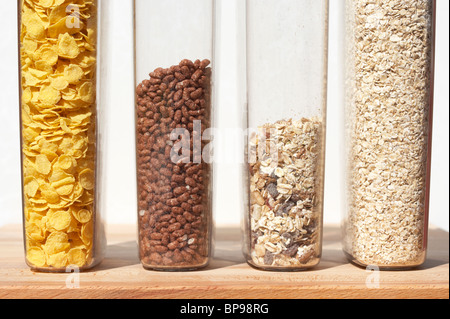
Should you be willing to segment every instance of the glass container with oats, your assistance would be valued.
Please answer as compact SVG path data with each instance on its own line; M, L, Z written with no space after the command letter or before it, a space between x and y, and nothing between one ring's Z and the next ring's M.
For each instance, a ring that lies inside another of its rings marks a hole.
M244 253L249 264L263 270L295 271L315 267L320 261L322 250L324 171L326 117L328 21L328 1L308 0L247 0L247 118L248 128L246 152L247 177L246 182L247 193L245 215L243 219Z
M24 237L26 262L32 270L48 272L63 272L89 269L100 263L104 256L105 240L98 195L100 184L100 133L99 82L97 77L99 50L98 24L100 23L101 1L89 0L67 1L34 1L18 0L19 16L21 127Z
M213 105L212 90L214 73L213 52L214 0L136 0L135 5L136 73L136 134L138 206L138 235L140 260L145 269L168 271L188 271L205 267L209 264L212 253L212 167L209 144L212 125Z
M387 1L347 0L345 11L346 26L345 69L346 87L345 94L346 170L346 205L343 226L344 237L343 246L345 253L352 262L362 266L374 265L382 269L404 269L422 265L426 258L428 223L432 112L433 102L435 0L395 0Z

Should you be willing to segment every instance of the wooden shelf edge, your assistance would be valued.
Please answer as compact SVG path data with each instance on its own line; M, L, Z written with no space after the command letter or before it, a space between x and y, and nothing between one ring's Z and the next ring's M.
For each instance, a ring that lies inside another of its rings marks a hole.
M170 299L449 299L449 285L444 285L437 287L417 287L413 289L404 287L390 288L368 289L364 287L333 286L319 287L267 287L246 287L230 285L226 287L203 286L193 287L138 287L96 287L65 289L54 287L45 287L41 286L29 287L25 290L19 287L3 287L0 291L0 299L40 299L42 295L47 299Z

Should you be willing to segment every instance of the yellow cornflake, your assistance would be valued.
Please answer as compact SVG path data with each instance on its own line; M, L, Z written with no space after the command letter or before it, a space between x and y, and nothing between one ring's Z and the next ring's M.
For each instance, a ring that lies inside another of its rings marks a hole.
M60 168L64 170L69 170L76 165L76 161L70 156L66 155L61 155L58 160L57 162L59 167Z
M83 69L80 66L72 64L65 68L64 73L64 78L67 82L71 84L75 84L79 82L82 78L84 74L84 73Z
M94 173L91 169L86 169L79 173L79 180L80 184L83 188L87 190L91 190L94 189L95 182L95 178Z
M24 190L25 194L29 197L34 197L39 189L39 184L36 178L29 176L24 181Z
M27 250L27 258L28 262L35 266L39 267L43 267L46 263L46 259L44 251L40 248L36 247L32 247Z
M92 220L92 215L90 211L86 209L73 209L72 212L72 214L76 220L78 220L80 223L85 224Z
M47 224L49 229L53 229L59 231L63 231L67 229L70 225L72 220L71 214L67 211L57 211L50 216L47 222Z
M48 237L45 243L44 248L44 249L47 254L54 254L62 252L68 250L70 247L69 239L67 234L63 232L57 231L56 232L52 232Z
M66 89L69 85L69 83L64 77L60 76L61 77L56 77L51 80L51 87L61 92L62 91Z
M58 40L58 54L62 57L70 59L73 59L77 57L80 52L80 48L78 46L76 40L68 33L66 33L62 35L60 33Z
M67 266L67 260L68 262L67 253L65 252L59 252L61 253L49 254L48 253L47 260L47 264L57 269L64 268Z
M51 66L55 65L58 61L59 58L58 55L53 48L48 47L44 47L39 53L39 59L46 62Z
M60 201L60 197L59 195L54 188L47 184L44 184L40 186L42 197L50 204L56 204Z
M34 241L39 242L46 240L42 231L41 227L40 227L34 223L27 223L25 230L28 238L29 238Z
M75 249L71 249L68 253L68 261L69 265L74 265L79 267L83 266L86 262L86 254L84 250L79 248L73 248Z
M56 105L61 99L61 96L60 92L52 87L48 86L49 87L42 87L40 92L39 95L39 100L44 104L52 106Z
M40 173L44 175L48 175L50 173L52 166L46 155L40 155L36 156L36 161L35 166L36 164L36 170Z
M79 92L81 100L85 101L83 102L91 103L94 101L95 95L93 84L90 82L85 82L80 88Z

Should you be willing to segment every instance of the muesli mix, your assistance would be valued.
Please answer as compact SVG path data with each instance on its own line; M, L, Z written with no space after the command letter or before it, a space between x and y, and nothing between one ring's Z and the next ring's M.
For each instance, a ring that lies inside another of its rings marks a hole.
M250 174L250 225L251 231L250 246L250 256L254 265L269 268L273 267L290 268L294 267L305 268L317 264L321 254L322 218L321 210L322 200L322 123L319 118L304 118L298 121L290 120L265 125L259 128L259 132L250 137L249 153L254 154L255 161L249 164Z

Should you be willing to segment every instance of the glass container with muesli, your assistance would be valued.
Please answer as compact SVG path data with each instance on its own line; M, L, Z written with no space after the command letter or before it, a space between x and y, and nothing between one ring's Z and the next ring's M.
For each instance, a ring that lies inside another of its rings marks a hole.
M54 1L32 1L18 0L19 34L19 56L22 166L23 228L26 264L34 271L55 272L84 271L98 265L103 259L106 241L102 216L102 203L99 196L101 189L101 137L104 126L99 74L100 66L100 32L101 14L106 4L102 0Z
M326 0L247 0L247 93L248 111L247 118L248 128L246 152L247 177L246 182L247 193L245 215L243 220L244 252L248 263L258 269L288 271L304 270L316 266L320 261L322 249L324 172L327 90L328 4Z
M345 215L343 219L343 248L350 261L362 266L376 266L382 269L404 269L422 265L426 258L430 177L434 63L434 38L436 1L430 0L397 0L385 1L347 0L345 11L346 46L345 51L345 82L346 194Z
M210 260L212 248L212 172L210 136L212 125L213 103L212 92L213 78L214 0L135 0L135 36L136 54L135 58L136 94L136 136L139 256L144 269L173 271L194 270L207 266Z

